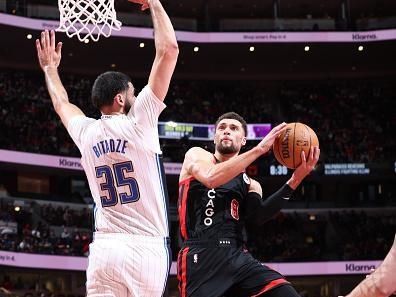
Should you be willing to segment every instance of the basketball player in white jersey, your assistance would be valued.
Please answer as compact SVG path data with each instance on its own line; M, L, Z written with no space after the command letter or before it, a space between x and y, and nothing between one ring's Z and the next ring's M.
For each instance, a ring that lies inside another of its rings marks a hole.
M165 286L170 264L168 220L166 207L164 174L159 158L161 153L157 128L158 116L165 107L164 101L178 56L178 47L173 27L159 0L129 0L142 5L142 11L149 7L154 25L156 54L147 85L136 98L135 90L127 75L117 72L107 72L98 76L92 88L92 101L102 114L101 118L97 120L86 117L78 107L70 103L57 71L61 58L61 43L56 44L54 31L41 33L41 39L36 41L39 63L44 72L49 93L55 110L82 154L82 162L95 203L95 230L94 239L90 246L89 262L87 272L87 296L116 297L132 296L147 297L162 296Z

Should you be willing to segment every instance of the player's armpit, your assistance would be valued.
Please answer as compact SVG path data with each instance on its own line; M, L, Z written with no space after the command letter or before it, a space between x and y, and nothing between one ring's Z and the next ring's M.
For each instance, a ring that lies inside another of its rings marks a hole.
M63 124L67 129L68 127L69 122L73 117L78 116L85 116L85 114L75 105L68 102L66 103L62 103L57 107L56 111L59 116L60 117Z
M259 194L260 196L260 200L262 196L262 188L260 184L260 183L255 180L251 178L250 177L250 181L249 192L255 192Z

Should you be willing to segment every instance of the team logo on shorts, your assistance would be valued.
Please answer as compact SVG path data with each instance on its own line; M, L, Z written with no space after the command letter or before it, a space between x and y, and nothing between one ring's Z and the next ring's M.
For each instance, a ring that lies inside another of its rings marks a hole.
M243 173L243 178L246 184L250 184L250 178L245 174L247 173Z
M239 202L235 199L234 198L231 202L231 215L235 220L239 220Z

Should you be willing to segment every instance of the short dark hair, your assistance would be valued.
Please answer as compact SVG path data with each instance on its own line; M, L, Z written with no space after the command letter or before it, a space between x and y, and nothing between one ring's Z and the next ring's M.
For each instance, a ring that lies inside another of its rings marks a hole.
M233 119L239 121L242 125L243 129L245 133L245 136L247 136L247 124L243 117L238 114L234 112L229 112L225 113L218 118L215 124L215 128L217 128L217 126L221 120L226 119Z
M91 95L91 99L94 106L100 109L104 106L112 105L114 98L117 94L127 90L128 88L128 84L131 80L130 77L125 74L120 72L109 71L99 75L96 79L93 85Z

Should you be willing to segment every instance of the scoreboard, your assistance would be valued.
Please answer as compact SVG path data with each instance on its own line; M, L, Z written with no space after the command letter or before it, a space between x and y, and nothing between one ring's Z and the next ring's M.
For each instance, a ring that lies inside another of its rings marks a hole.
M165 139L182 139L208 141L212 141L214 137L215 131L215 125L202 124L192 123L183 123L170 121L168 122L159 122L158 127L159 137ZM270 132L271 128L271 124L264 123L266 124L247 124L247 140L260 140L264 137Z

